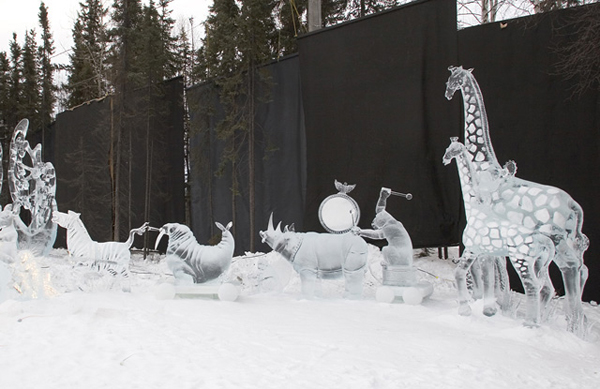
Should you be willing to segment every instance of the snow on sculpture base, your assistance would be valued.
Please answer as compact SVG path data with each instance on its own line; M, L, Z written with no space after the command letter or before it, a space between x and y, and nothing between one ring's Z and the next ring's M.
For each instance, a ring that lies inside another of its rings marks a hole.
M240 292L239 288L232 283L226 282L221 284L199 285L201 284L185 285L175 285L168 283L160 284L155 290L155 297L158 299L173 299L177 298L182 299L193 299L197 298L214 299L218 299L222 301L236 301L239 296Z

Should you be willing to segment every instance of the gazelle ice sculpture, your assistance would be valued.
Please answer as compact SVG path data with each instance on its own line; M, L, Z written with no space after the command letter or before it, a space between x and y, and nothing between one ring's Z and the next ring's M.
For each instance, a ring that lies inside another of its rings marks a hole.
M533 264L508 254L520 277L526 292L527 310L526 323L535 325L539 323L540 317L548 298L545 271L542 267L547 265L546 255L556 263L562 273L566 299L565 310L569 331L583 336L585 319L581 303L581 296L588 272L583 262L583 255L589 244L588 238L582 233L583 215L582 207L563 190L514 177L514 169L504 168L499 165L492 147L482 93L472 73L472 69L466 70L461 67L450 67L451 74L447 82L446 97L450 100L458 89L462 92L464 107L464 156L472 165L471 177L476 177L475 196L470 197L465 203L468 224L474 225L473 206L477 208L478 218L488 220L498 219L506 222L516 228L516 235L511 236L512 244L507 242L509 253L515 244L519 245L531 239L538 240L538 255ZM491 255L498 257L501 253L483 252L479 255ZM468 258L461 259L468 269ZM468 236L464 236L465 244L469 243ZM457 275L463 270L457 270ZM553 251L546 254L546 250Z

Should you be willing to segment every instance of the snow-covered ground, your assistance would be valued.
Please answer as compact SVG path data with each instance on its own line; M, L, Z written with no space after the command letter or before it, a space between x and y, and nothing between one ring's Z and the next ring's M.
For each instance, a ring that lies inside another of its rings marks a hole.
M600 388L600 324L592 326L587 341L565 331L560 299L556 299L557 311L549 322L538 328L524 328L517 308L513 317L498 315L490 318L482 315L482 302L473 303L473 316L463 317L457 314L456 293L452 278L454 249L449 260L438 259L436 254L414 260L423 279L434 284L434 294L418 306L397 301L391 304L376 302L375 292L379 284L378 250L371 246L371 270L367 277L364 300L356 301L342 299L342 281L323 281L323 297L309 300L301 298L298 276L277 254L253 254L234 258L229 275L240 283L241 296L234 302L205 299L161 299L159 285L173 281L165 263L159 256L145 261L136 254L132 260L131 294L108 288L104 281L87 277L62 250L56 250L47 258L22 260L21 267L21 294L12 289L0 304L0 388L381 388ZM600 323L600 306L585 303L584 308L590 323ZM33 296L32 290L42 291L45 296Z

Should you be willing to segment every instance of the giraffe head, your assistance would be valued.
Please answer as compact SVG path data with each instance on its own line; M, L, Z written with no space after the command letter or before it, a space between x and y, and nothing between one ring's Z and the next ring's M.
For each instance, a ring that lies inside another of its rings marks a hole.
M458 137L450 137L451 143L446 150L442 160L443 164L446 165L450 164L453 158L455 158L459 155L465 151L465 145L458 141Z
M472 68L466 70L461 67L463 66L454 67L456 66L451 66L447 69L451 72L451 74L446 84L446 88L445 95L448 100L451 100L454 94L457 90L461 89L465 82L466 78L473 70Z

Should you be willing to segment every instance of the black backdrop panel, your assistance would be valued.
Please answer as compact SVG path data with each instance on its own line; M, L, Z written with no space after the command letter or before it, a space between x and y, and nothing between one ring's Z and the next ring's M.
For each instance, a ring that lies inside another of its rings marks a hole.
M456 11L454 2L445 0L418 1L383 13L304 36L299 41L302 86L307 138L307 190L305 224L307 230L324 231L318 220L318 210L321 202L328 196L335 193L334 180L358 185L351 194L361 208L360 227L369 228L381 187L388 187L395 191L414 194L413 201L394 196L388 201L387 210L405 225L416 247L446 245L459 242L458 229L461 199L455 168L442 166L441 160L451 136L459 135L460 120L457 106L443 97L448 74L447 67L456 62Z
M600 299L600 263L597 259L600 255L600 203L597 199L600 188L597 178L600 174L600 121L599 110L600 94L594 90L580 96L574 96L568 83L560 76L556 75L555 64L558 59L554 49L567 31L562 29L559 37L557 28L563 24L570 11L562 11L539 16L480 26L459 31L459 64L466 68L474 68L473 74L480 85L486 105L490 127L490 136L500 164L510 159L516 160L518 167L517 176L535 182L559 187L567 192L582 206L585 216L583 231L590 238L591 244L584 257L590 272L583 299ZM559 273L553 267L552 278L558 293L563 294ZM521 285L514 274L510 285ZM462 103L461 96L454 97ZM460 139L464 139L461 130Z
M144 91L138 91L134 96L135 109L128 117L122 163L122 179L121 212L122 220L120 241L126 241L130 227L137 228L147 219L144 213L146 181L151 183L148 220L154 227L169 222L185 222L184 185L183 83L181 78L176 78L164 83L164 94L156 104L162 108L149 116L147 107L144 103ZM81 213L81 218L92 238L97 241L112 241L111 184L109 165L111 122L115 123L116 110L111 109L111 95L103 99L87 103L58 115L56 120L47 135L45 144L51 146L44 151L44 158L54 164L57 176L56 198L59 210L63 212L70 210ZM65 247L64 230L59 229L56 246ZM136 238L134 245L140 248L143 244L142 239Z
M254 208L255 228L255 251L269 252L270 248L260 242L258 231L266 229L269 216L272 211L276 220L302 228L306 177L304 124L297 55L263 67L260 71L269 74L268 93L258 92L257 97L264 101L258 106L255 118L255 187L256 203ZM232 201L232 187L231 171L227 170L221 175L215 175L222 160L223 143L216 135L216 127L224 115L218 101L218 91L213 83L206 83L188 89L192 133L190 154L191 167L190 180L192 229L200 244L213 243L219 232L214 225L215 220L223 224L236 220L232 230L236 243L236 256L250 250L250 216L247 153L247 145L240 148L240 162L238 177L240 182L239 195ZM235 218L232 213L235 206Z

